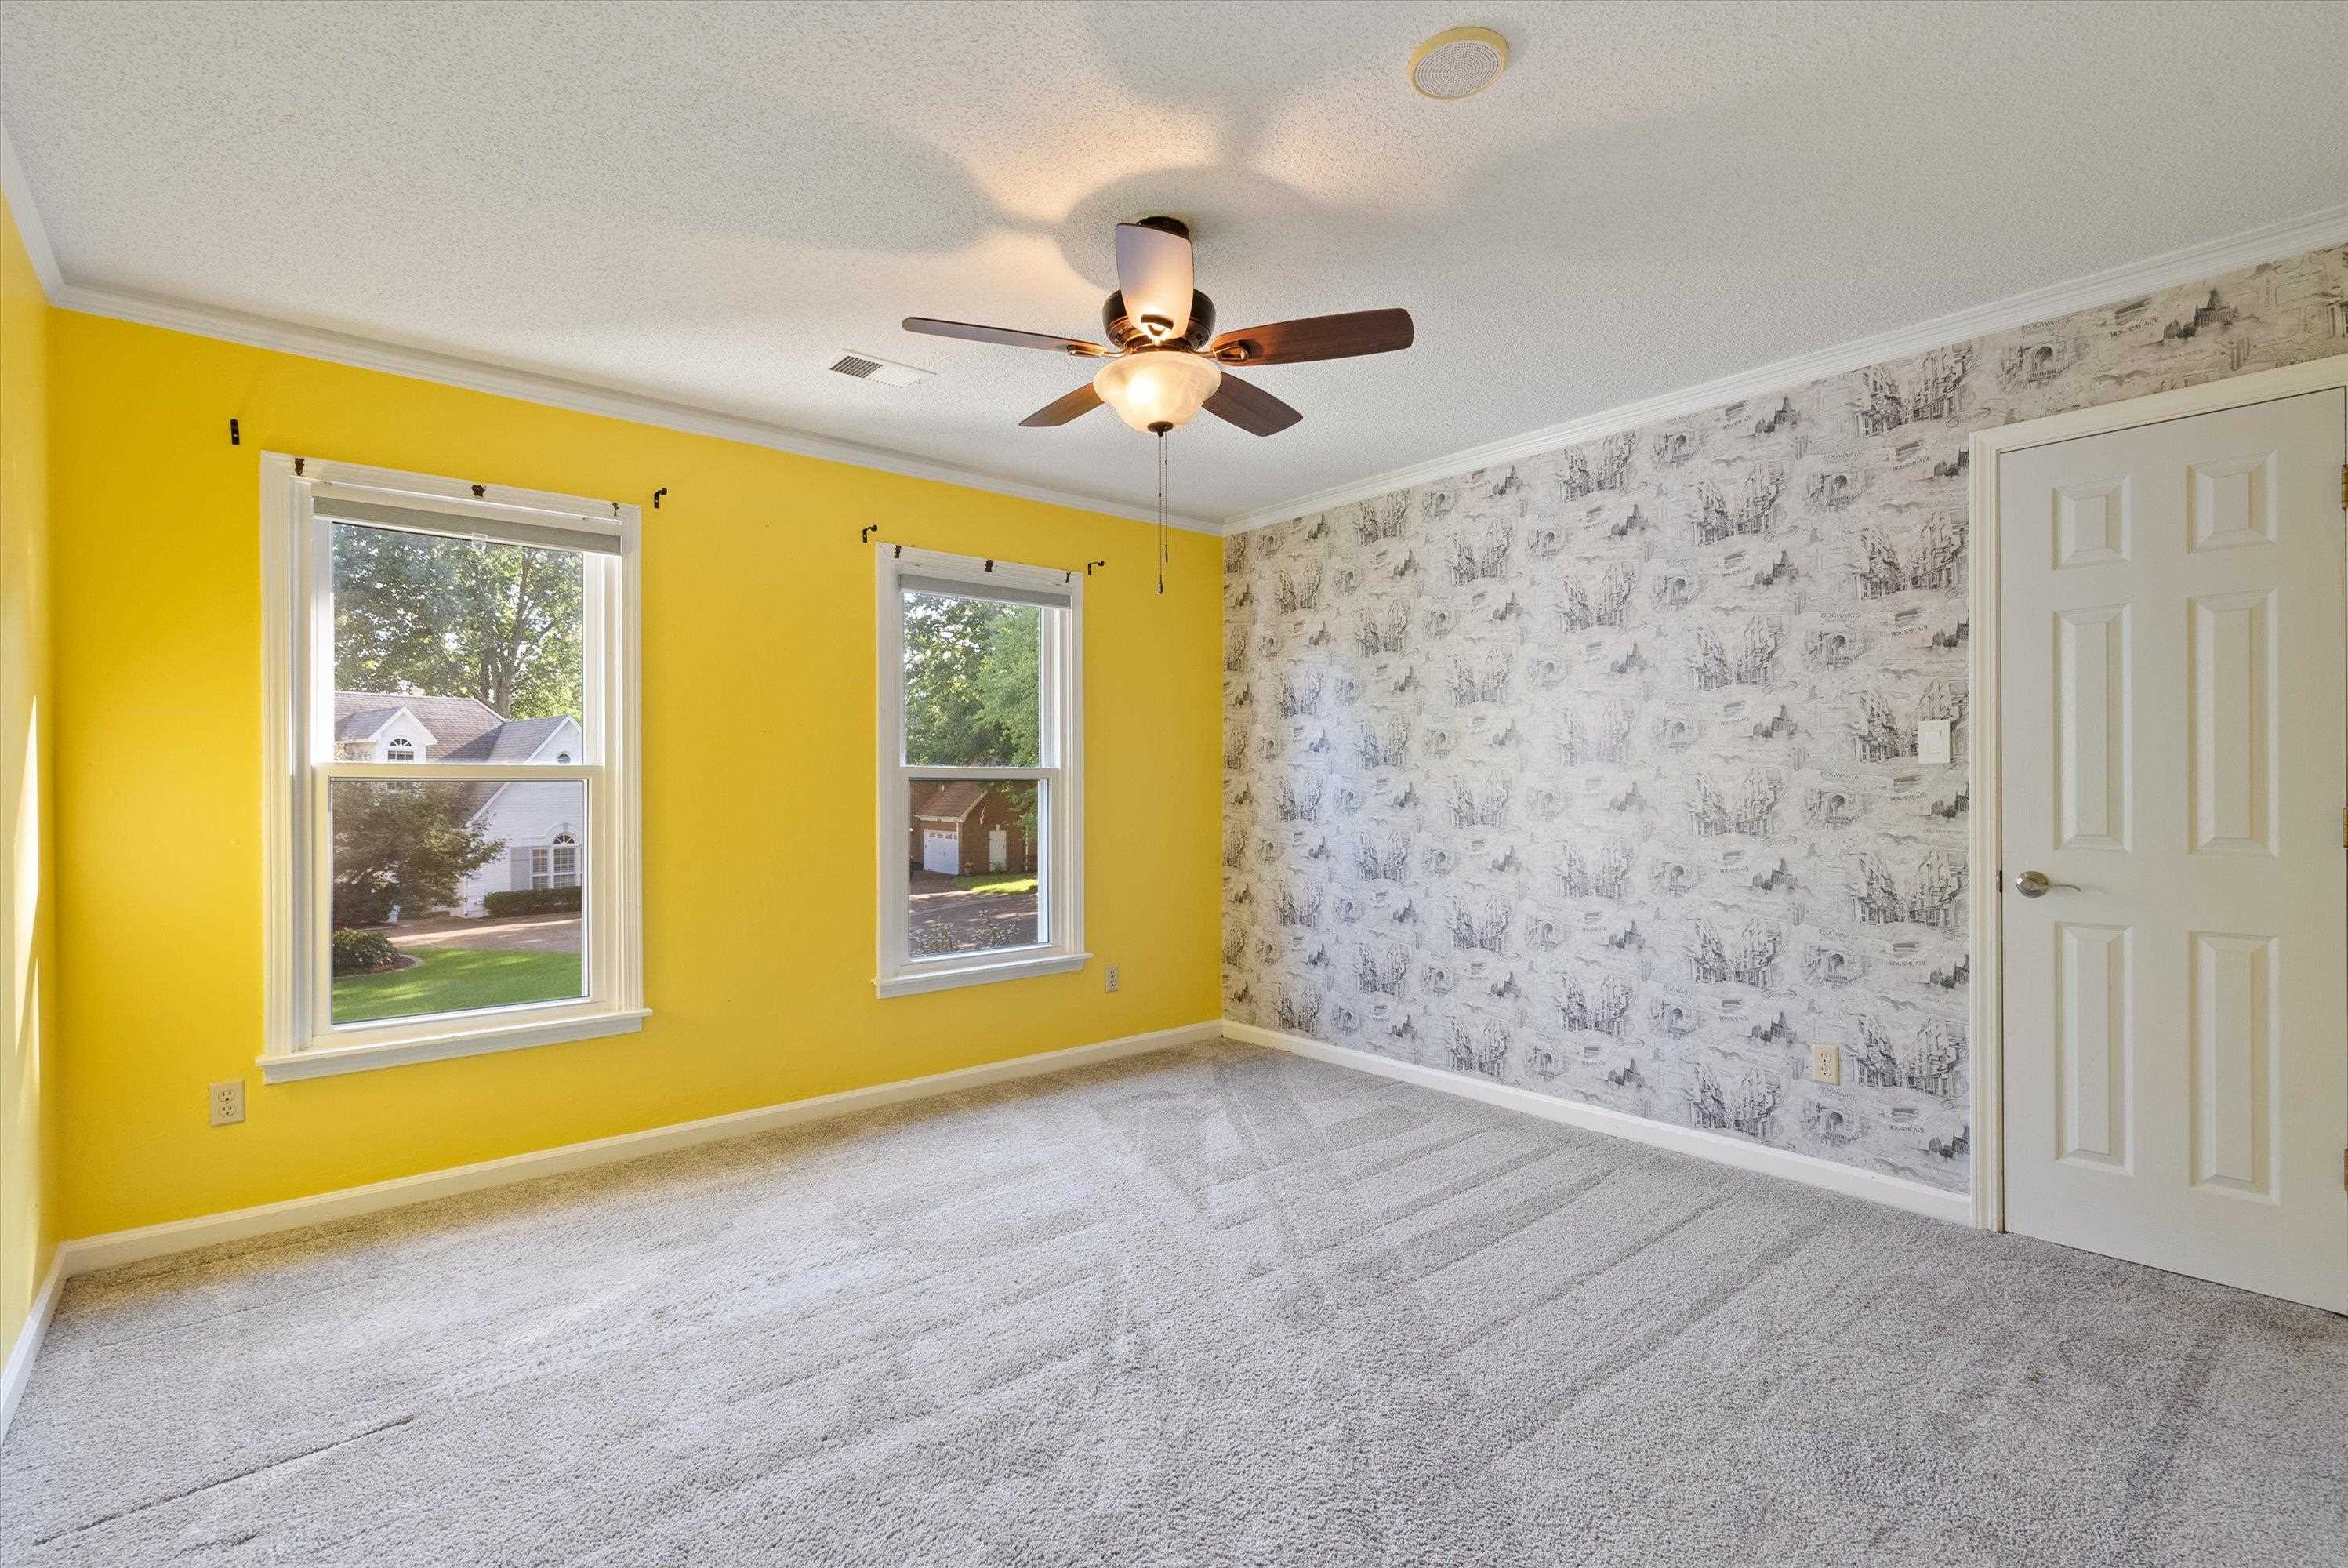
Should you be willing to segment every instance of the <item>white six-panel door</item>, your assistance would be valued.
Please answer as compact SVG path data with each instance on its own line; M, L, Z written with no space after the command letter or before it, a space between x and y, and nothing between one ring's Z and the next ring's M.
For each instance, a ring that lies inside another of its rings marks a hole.
M2348 596L2343 594L2343 392L2333 389L2007 453L2000 459L2003 873L2003 1003L2006 1222L2010 1230L2339 1311L2348 1311L2348 855L2343 848L2348 776Z

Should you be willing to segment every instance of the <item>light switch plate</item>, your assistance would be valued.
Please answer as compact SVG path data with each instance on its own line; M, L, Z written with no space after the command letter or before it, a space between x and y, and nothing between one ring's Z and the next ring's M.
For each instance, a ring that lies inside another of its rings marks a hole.
M1952 721L1946 719L1932 719L1920 722L1918 728L1917 753L1920 764L1948 764L1952 759Z

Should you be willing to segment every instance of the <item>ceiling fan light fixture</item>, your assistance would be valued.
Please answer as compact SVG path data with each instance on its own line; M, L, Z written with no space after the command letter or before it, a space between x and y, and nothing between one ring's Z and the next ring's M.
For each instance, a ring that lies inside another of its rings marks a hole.
M1106 363L1093 380L1095 390L1133 430L1148 432L1159 424L1178 428L1191 422L1220 385L1223 372L1215 362L1189 353L1169 350L1134 352Z

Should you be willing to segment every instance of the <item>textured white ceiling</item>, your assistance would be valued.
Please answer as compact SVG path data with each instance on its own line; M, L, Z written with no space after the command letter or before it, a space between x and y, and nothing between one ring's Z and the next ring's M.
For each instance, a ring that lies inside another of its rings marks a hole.
M1016 419L1076 384L1085 368L1052 356L905 335L898 319L917 313L1084 336L1097 333L1116 221L1167 211L1194 224L1200 279L1227 325L1395 304L1416 315L1419 346L1395 356L1256 371L1305 421L1264 440L1206 419L1173 438L1176 509L1219 517L2331 204L2348 193L2348 4L1474 4L663 5L206 4L9 4L0 9L0 107L68 281L177 297L537 369L1129 502L1155 499L1151 445L1104 412L1061 429L1020 430ZM1422 36L1468 21L1504 31L1513 62L1492 92L1451 105L1416 98L1403 68ZM847 348L938 371L917 389L875 387L823 368Z

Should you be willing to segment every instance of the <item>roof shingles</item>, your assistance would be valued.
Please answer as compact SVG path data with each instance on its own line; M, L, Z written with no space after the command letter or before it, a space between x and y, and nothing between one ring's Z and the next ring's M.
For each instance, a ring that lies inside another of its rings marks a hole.
M914 810L913 815L919 820L963 821L987 796L992 787L989 783L968 780L953 780L942 785Z

